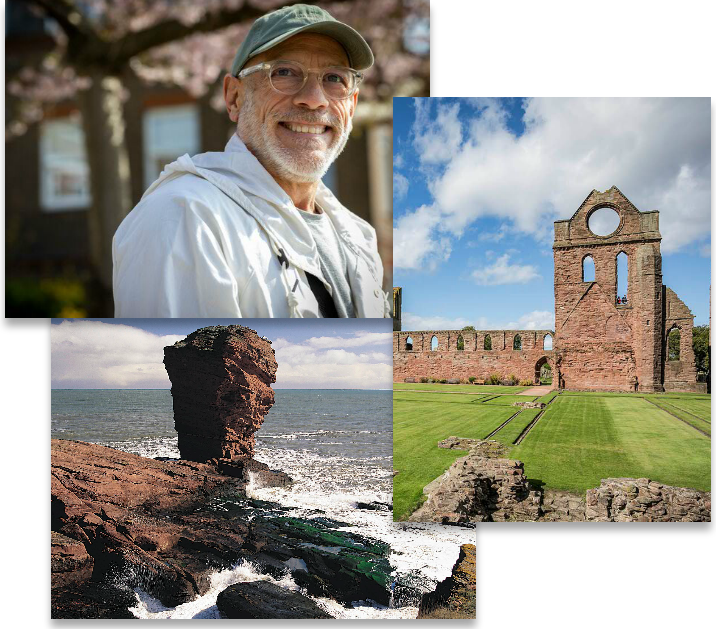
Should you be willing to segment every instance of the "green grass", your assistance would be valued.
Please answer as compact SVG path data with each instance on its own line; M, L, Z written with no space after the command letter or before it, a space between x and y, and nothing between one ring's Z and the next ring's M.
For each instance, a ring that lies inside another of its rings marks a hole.
M600 484L601 479L611 477L646 477L671 485L710 491L710 439L637 396L563 396L552 403L521 444L510 451L509 456L524 461L528 477L550 488L572 491L581 493Z
M513 395L501 395L491 399L487 399L482 403L489 405L496 405L509 406L514 403L521 402L531 402L535 400L537 396Z
M679 406L664 399L654 400L653 403L659 407L677 417L686 423L711 436L711 426L710 417L707 419L702 419L696 416L689 411L685 411L683 407L685 405ZM684 400L677 400L681 404Z
M394 391L393 396L393 400L419 400L423 402L433 402L449 404L478 404L484 399L492 396L488 395L473 395L457 393L449 394L451 393L418 392L406 391Z
M524 409L518 416L513 419L491 438L510 447L527 426L541 411L540 409Z
M566 392L558 396L553 392L539 398L542 403L554 399L520 445L511 447L507 457L523 460L528 478L544 487L582 493L610 477L646 477L666 484L710 491L710 438L696 431L688 423L710 433L710 397L702 394L649 394ZM400 472L394 479L394 518L403 520L421 503L423 487L442 473L465 452L437 448L437 442L449 436L482 439L518 410L510 403L534 399L529 396L514 396L515 387L479 387L479 390L498 389L486 396L450 395L402 390L394 392L394 467ZM525 409L491 438L510 446L540 409ZM500 398L482 401L500 392Z
M529 387L519 386L486 385L452 384L426 383L393 383L393 391L404 390L418 390L448 392L461 392L481 394L493 394L518 393L527 389Z
M400 472L393 480L393 503L395 519L403 519L420 505L424 486L444 472L458 458L465 455L466 451L438 448L436 443L450 436L482 439L517 411L512 407L422 402L422 394L413 394L411 400L402 395L399 399L394 398L393 433L393 466Z

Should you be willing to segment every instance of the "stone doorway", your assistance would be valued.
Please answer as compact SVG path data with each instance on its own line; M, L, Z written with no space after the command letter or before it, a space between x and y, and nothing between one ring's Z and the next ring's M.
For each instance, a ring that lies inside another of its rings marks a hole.
M538 360L535 366L535 372L534 383L540 385L551 385L553 382L553 371L551 366L547 357L544 356Z

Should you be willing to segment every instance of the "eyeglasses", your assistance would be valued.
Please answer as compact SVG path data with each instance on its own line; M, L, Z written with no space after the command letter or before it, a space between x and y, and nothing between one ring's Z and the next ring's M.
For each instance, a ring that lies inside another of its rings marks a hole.
M350 68L338 66L317 70L308 69L298 62L279 60L265 62L242 70L236 77L242 79L253 73L261 71L265 72L273 89L282 94L293 95L299 92L304 87L310 74L316 74L319 79L319 83L325 96L332 100L341 100L351 97L357 90L364 77L362 73Z

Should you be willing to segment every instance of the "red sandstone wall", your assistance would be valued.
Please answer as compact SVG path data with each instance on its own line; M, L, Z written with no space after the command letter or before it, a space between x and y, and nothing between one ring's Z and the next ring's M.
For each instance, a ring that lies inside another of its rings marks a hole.
M495 371L507 376L513 373L521 380L533 379L536 362L546 356L552 368L555 384L574 389L641 391L696 391L705 388L697 383L692 341L693 316L684 303L669 289L663 288L658 212L640 212L615 186L605 192L592 191L570 220L555 222L554 260L555 334L549 331L427 331L394 333L394 381L422 377L463 379L473 376L482 381ZM591 213L602 207L610 207L620 215L620 224L612 234L603 237L593 234L587 226ZM617 304L617 255L623 252L628 258L628 304ZM668 332L675 326L681 330L681 355L679 361L668 361L666 346ZM595 262L595 282L582 282L582 262L588 254ZM548 332L554 337L554 352L542 350L542 340ZM522 351L512 350L515 333L522 335ZM493 351L484 351L484 338L490 334ZM431 339L434 335L438 341L437 351L431 351ZM459 336L464 340L464 351L457 351ZM413 350L405 350L408 337L412 338Z
M671 289L664 287L665 302L663 350L664 360L664 388L668 391L695 391L703 389L703 386L699 387L696 382L696 375L695 357L693 349L693 323L694 317L690 310ZM669 332L674 328L678 328L680 332L680 361L669 361L667 345Z
M547 330L502 330L467 332L455 330L441 331L396 332L393 336L394 382L404 382L406 378L466 379L473 375L479 381L483 381L496 372L506 377L513 373L521 380L534 381L536 364L545 357L554 371L553 350L543 350L544 337L549 334L554 339L554 332ZM522 350L513 350L514 337L518 334L522 339ZM484 350L485 335L490 335L493 350ZM434 335L438 340L437 351L431 351L431 340ZM463 336L464 350L457 350L457 344L459 336ZM406 350L406 342L409 337L413 342L413 350Z
M661 260L659 249L658 213L640 212L615 187L603 193L593 191L569 221L555 222L554 260L555 264L555 328L559 340L557 349L562 358L559 367L566 389L630 390L651 391L662 390L661 364L662 348ZM591 213L601 207L610 207L620 215L620 223L613 234L602 237L589 232L588 221ZM628 305L617 304L617 255L626 253L628 261ZM583 259L588 255L593 258L595 266L595 282L582 282Z

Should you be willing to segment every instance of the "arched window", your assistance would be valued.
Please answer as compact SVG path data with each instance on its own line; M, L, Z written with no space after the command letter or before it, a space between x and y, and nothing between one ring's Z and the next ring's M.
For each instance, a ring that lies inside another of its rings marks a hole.
M489 334L486 334L484 338L484 350L488 350L488 351L492 350L492 345L491 338Z
M519 334L516 334L513 340L513 350L518 351L522 349L522 342L521 338Z
M583 258L582 279L583 282L595 282L595 264L593 259L589 254Z
M405 343L405 350L408 351L412 351L413 349L413 342L412 337L408 336Z
M464 340L462 335L461 334L458 336L457 343L457 350L459 351L463 351L464 349Z
M628 305L628 257L626 253L620 252L616 258L616 296L617 304Z
M681 339L679 327L674 327L669 332L667 338L667 355L669 361L680 361L680 345Z
M438 340L436 336L433 336L431 340L431 351L436 351L438 348Z
M547 333L544 337L543 342L543 349L546 350L552 350L553 348L553 340L551 335Z

